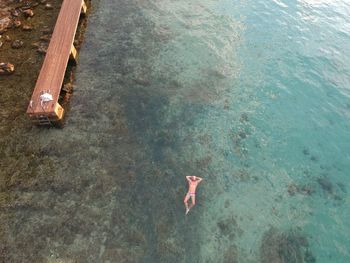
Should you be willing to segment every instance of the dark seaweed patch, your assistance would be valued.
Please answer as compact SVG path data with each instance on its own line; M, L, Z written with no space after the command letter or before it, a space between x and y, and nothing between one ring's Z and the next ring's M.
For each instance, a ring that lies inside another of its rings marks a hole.
M319 160L318 157L314 156L311 156L310 159L311 161L316 162Z
M304 148L302 152L303 152L304 155L310 155L309 149L308 148Z
M290 231L284 232L280 231L275 228L271 228L266 232L265 232L262 238L260 249L261 262L264 263L313 263L317 261L309 249L309 244L307 238L298 231Z
M332 182L330 182L328 178L324 177L319 177L317 180L318 183L322 189L324 191L330 194L334 193L333 192L334 187L333 186Z

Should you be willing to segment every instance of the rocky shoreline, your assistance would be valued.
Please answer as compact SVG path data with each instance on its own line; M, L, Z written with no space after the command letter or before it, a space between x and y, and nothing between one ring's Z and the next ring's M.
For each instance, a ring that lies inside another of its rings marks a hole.
M63 0L56 1L52 0L0 0L0 89L2 93L0 100L0 136L8 136L11 129L23 127L27 127L31 124L25 113L27 107L43 62L60 9ZM65 83L64 93L60 100L61 105L66 103L72 91L74 71L74 66L69 68ZM86 19L82 19L78 28L74 45L79 50L83 37L86 26ZM91 1L86 1L89 8ZM17 120L16 124L12 123L12 120Z
M11 49L14 53L15 49L28 48L23 38L17 38L16 36L20 31L25 32L30 32L37 29L32 22L33 18L36 14L36 9L41 5L41 9L39 12L43 9L48 13L58 13L54 11L54 5L46 0L35 1L11 0L0 0L0 49L1 53L5 53ZM52 28L49 25L45 28L41 28L42 35L37 42L30 43L30 48L35 48L37 52L45 54L51 35ZM6 75L13 74L16 67L14 61L0 61L0 75ZM5 59L2 56L1 59Z

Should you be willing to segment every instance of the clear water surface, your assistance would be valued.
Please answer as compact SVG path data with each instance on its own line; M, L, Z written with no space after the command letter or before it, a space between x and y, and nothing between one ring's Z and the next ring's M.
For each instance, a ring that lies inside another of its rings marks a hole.
M30 128L12 133L9 138L29 134L31 139L11 142L5 150L6 169L1 170L11 176L2 198L16 205L2 209L2 253L15 263L26 259L44 262L229 262L253 263L292 262L350 263L350 101L350 3L345 0L233 0L153 1L143 0L117 1L93 0L93 7L80 57L75 90L67 116L65 128L61 130ZM196 207L186 217L182 201L186 190L185 177L190 173L205 178L198 190Z

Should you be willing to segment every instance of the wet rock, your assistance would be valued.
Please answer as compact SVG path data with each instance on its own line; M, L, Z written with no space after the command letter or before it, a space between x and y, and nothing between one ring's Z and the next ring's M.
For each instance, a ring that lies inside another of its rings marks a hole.
M13 73L15 69L14 65L10 63L0 63L0 75L8 75Z
M20 20L14 20L13 23L14 27L18 28L18 26L19 28L22 24Z
M24 2L24 3L21 7L22 12L24 11L22 10L27 10L31 8L31 6L30 2Z
M51 34L46 34L48 35L44 35L40 37L41 42L42 41L49 42L51 38Z
M20 13L19 9L15 9L11 11L11 15L15 17L17 17L21 14Z
M74 86L73 85L72 83L67 83L63 86L62 90L67 93L72 93L73 91Z
M11 46L13 49L17 49L21 48L24 44L24 42L20 40L16 40L12 42Z
M33 27L28 25L23 25L22 29L25 31L32 31L33 29Z
M0 34L4 33L9 28L11 28L13 23L11 18L9 17L4 17L0 19Z
M39 5L39 2L33 2L31 5L31 7L35 7Z
M37 50L38 53L42 54L46 54L47 50L47 48L41 46L41 48L40 46Z
M53 30L49 27L47 26L43 26L41 30L40 31L44 34L52 34Z
M34 11L31 9L25 9L27 10L23 10L22 13L23 13L25 17L33 17L34 15Z
M45 3L45 9L48 10L52 10L53 8L52 4L47 3L46 5Z
M37 49L40 45L40 43L39 43L35 42L37 43L32 43L31 45L32 47Z

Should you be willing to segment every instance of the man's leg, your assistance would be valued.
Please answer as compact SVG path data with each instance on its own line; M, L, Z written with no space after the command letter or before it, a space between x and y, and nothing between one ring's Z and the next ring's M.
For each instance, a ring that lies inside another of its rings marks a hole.
M186 215L188 213L189 209L188 205L188 201L190 197L191 196L187 193L184 199L184 203L186 208Z
M195 195L191 195L191 198L192 202L189 208L190 211L191 207L192 209L195 204Z

